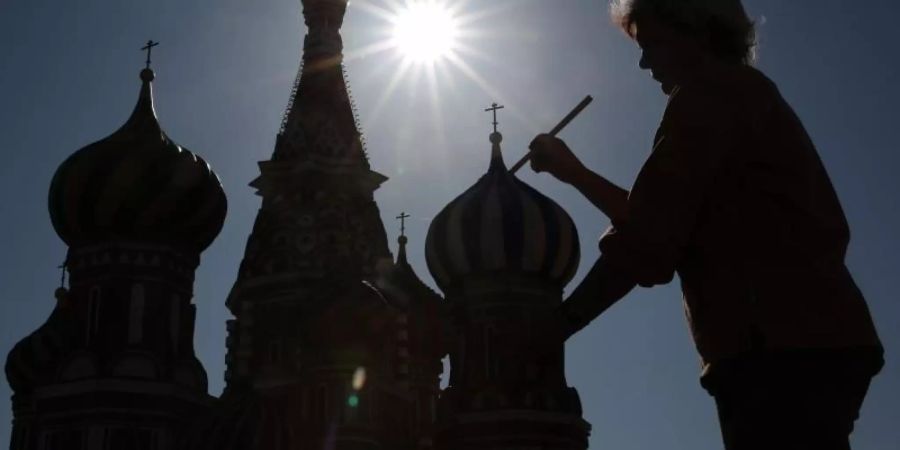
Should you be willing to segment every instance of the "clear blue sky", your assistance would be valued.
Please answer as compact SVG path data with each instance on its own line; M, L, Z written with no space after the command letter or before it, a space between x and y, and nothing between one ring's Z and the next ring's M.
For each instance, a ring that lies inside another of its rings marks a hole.
M101 0L0 0L0 131L3 162L0 166L0 236L0 354L44 321L52 308L65 248L52 229L45 204L50 179L57 166L73 151L114 131L129 115L137 96L143 56L137 49L150 38L162 42L155 54L157 112L171 138L205 157L220 175L229 199L229 215L219 239L204 253L194 289L198 312L195 346L210 375L211 392L222 389L226 300L260 201L246 184L257 175L256 161L268 159L299 60L303 31L298 0L160 0L148 2ZM480 111L494 100L506 105L500 116L507 162L519 158L533 135L547 129L587 93L596 100L562 135L589 166L628 187L649 150L665 101L654 81L637 67L638 49L610 24L603 0L470 0L461 5L465 13L479 13L464 41L479 53L463 57L482 83L451 66L435 73L433 86L425 75L408 74L380 101L400 63L388 52L350 59L346 64L374 169L392 178L375 194L393 243L397 228L393 219L402 209L409 213L410 258L422 278L430 281L422 246L430 218L486 170L489 152L490 116ZM860 449L896 449L900 438L900 370L894 356L900 345L898 286L900 211L896 132L900 99L896 24L900 6L895 0L744 1L760 25L760 68L774 80L810 130L842 201L853 231L848 264L867 297L887 350L887 365L872 387L852 442ZM684 322L678 287L674 285L636 291L569 342L567 378L582 394L586 419L593 424L592 448L713 450L721 447L713 404L697 383L698 360ZM560 202L576 219L584 249L578 281L598 254L595 242L608 221L570 188L524 169L521 178ZM352 3L342 33L349 54L383 37L384 21ZM8 443L10 411L7 401L0 402L0 446ZM9 397L9 387L0 381L0 398Z

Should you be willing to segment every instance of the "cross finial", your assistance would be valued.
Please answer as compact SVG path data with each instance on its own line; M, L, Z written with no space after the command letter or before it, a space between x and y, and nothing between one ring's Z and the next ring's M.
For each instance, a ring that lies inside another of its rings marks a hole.
M401 212L401 214L395 218L401 221L401 236L405 236L405 219L412 217L404 212Z
M152 40L148 40L147 44L143 47L141 49L142 51L146 51L147 53L146 65L146 69L150 69L151 60L152 48L159 45L159 43Z
M498 123L497 118L497 111L500 109L504 109L505 107L506 106L498 105L495 101L490 108L485 109L485 112L493 112L493 130L496 134L497 130L498 132L497 127Z
M68 259L66 259L62 264L57 267L57 268L61 269L61 276L60 287L65 287L66 282L66 278Z

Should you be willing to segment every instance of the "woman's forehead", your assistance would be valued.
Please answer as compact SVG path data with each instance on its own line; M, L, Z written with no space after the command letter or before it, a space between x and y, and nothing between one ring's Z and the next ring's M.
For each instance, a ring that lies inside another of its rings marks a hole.
M651 17L640 18L640 20L635 22L630 26L632 27L631 34L635 40L639 44L655 41L666 34L667 28L658 20Z

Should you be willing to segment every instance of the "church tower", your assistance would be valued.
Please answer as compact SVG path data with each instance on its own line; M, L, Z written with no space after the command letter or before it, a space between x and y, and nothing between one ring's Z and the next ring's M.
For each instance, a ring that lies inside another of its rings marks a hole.
M492 153L489 169L476 183L444 208L431 223L426 242L426 259L430 272L445 295L456 335L449 352L451 366L450 383L440 397L435 438L438 450L504 450L523 449L586 450L590 426L583 418L579 397L575 389L567 386L564 373L564 350L562 345L550 356L521 360L503 347L512 343L505 337L521 335L530 322L552 312L562 300L562 289L575 273L579 260L579 241L574 223L561 207L508 172L501 155L502 136L496 129L496 110L501 107L494 105L494 131L491 135Z
M198 428L192 449L309 449L398 450L430 447L430 436L422 437L421 429L431 429L412 420L417 398L425 406L433 404L437 396L441 354L431 356L426 375L421 373L410 342L412 321L419 319L422 301L440 302L436 293L411 289L404 259L394 263L373 193L387 178L370 168L345 81L340 30L347 5L347 0L302 0L306 30L301 67L270 160L258 163L261 174L251 184L262 200L235 283L226 303L234 318L227 323L226 389L211 422ZM418 391L424 398L415 396L413 386L428 385Z
M207 393L207 376L193 349L195 307L192 303L194 275L202 251L213 241L222 227L226 211L226 198L218 178L203 159L172 141L161 128L154 111L152 93L153 72L149 67L149 53L147 67L140 75L142 85L136 107L127 122L115 133L72 154L57 170L50 187L49 210L55 231L69 246L65 266L70 275L69 287L56 290L56 305L46 323L16 345L7 357L6 374L14 392L12 450L127 449L166 450L174 448L195 416L208 410L212 399Z

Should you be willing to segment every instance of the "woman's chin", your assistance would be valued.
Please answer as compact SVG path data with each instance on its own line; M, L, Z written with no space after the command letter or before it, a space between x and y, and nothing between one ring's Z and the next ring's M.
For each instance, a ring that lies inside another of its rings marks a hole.
M672 92L675 88L675 84L666 82L662 82L661 85L661 90L667 95L671 95Z

